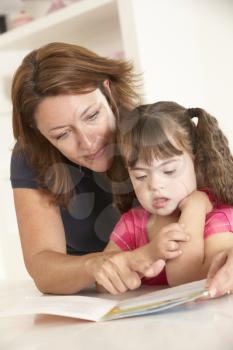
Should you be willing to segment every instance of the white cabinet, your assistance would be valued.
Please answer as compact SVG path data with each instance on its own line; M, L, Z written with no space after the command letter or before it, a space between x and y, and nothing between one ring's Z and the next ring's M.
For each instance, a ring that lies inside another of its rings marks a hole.
M5 50L12 49L20 50L25 48L30 50L38 47L52 41L62 41L76 43L90 47L96 48L103 52L109 48L121 47L121 39L118 14L117 1L113 0L83 0L67 7L35 20L25 25L9 31L1 36L0 41L0 48Z
M102 55L113 57L118 57L122 55L136 59L137 55L133 26L131 8L131 1L125 0L83 0L46 16L37 19L25 25L12 30L0 35L0 57L1 61L0 80L0 95L1 99L0 110L0 114L8 112L11 110L9 99L6 94L9 89L12 75L26 53L47 43L56 41L74 43L88 48Z

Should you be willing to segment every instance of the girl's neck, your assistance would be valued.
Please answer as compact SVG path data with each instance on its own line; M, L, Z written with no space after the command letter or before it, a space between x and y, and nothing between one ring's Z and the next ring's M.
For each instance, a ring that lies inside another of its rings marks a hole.
M152 214L150 215L147 227L148 235L149 240L152 240L156 233L161 229L169 224L178 222L180 215L180 210L176 210L171 214L166 216L162 216L154 214Z

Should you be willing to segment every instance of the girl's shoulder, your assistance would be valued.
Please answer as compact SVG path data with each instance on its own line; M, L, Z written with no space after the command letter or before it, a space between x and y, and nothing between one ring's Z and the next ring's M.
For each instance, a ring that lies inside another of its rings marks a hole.
M213 233L228 232L233 232L233 207L226 205L219 205L211 211L206 217L205 230L205 236L207 236Z
M141 207L136 207L132 209L121 215L120 219L116 225L114 229L115 230L124 227L127 231L132 233L137 236L139 231L140 232L144 231L146 232L147 225L149 217L149 213L144 209Z
M140 224L144 221L147 221L149 217L149 214L144 208L140 207L136 207L131 209L125 213L123 215L124 219L127 220L133 221L135 223L139 222Z
M205 192L214 206L213 210L209 213L208 213L206 217L205 228L205 238L206 238L210 235L215 233L228 232L233 232L233 207L229 205L218 203L217 205L213 194L207 189L201 189L201 191Z
M227 205L229 204L217 203L215 198L211 191L210 190L205 188L206 189L201 189L200 191L204 192L208 195L209 199L213 205L213 210L206 216L209 217L213 217L220 214L224 217L225 217L231 221L233 220L233 206Z
M211 218L219 216L220 217L232 223L233 223L233 207L228 205L225 205L221 204L214 208L211 212L207 214L207 218Z
M137 207L139 208L134 208L130 210L123 214L118 222L114 228L112 233L110 239L115 243L123 250L133 250L148 243L146 231L147 220L148 214L143 208Z

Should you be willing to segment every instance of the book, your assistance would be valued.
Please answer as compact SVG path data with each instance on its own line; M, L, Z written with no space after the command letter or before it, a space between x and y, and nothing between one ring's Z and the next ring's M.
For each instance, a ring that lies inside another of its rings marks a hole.
M91 321L105 321L156 313L162 311L173 308L177 306L209 296L209 292L206 288L206 280L202 280L185 284L179 286L160 290L146 291L143 295L137 296L132 292L126 293L127 297L121 294L121 299L110 295L93 293L89 296L81 295L50 295L26 296L10 303L5 306L3 302L0 307L0 317L16 315L35 314L46 314L63 316L83 319Z

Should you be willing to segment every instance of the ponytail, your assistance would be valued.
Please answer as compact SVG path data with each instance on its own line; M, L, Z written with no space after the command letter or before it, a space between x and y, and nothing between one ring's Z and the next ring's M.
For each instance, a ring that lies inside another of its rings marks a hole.
M197 116L198 120L196 128L196 133L194 149L195 149L195 167L197 178L197 183L199 188L207 187L213 194L217 203L224 203L229 205L233 205L233 159L229 147L228 140L219 128L217 120L213 116L209 115L206 111L200 108L192 108L187 110L190 119Z

